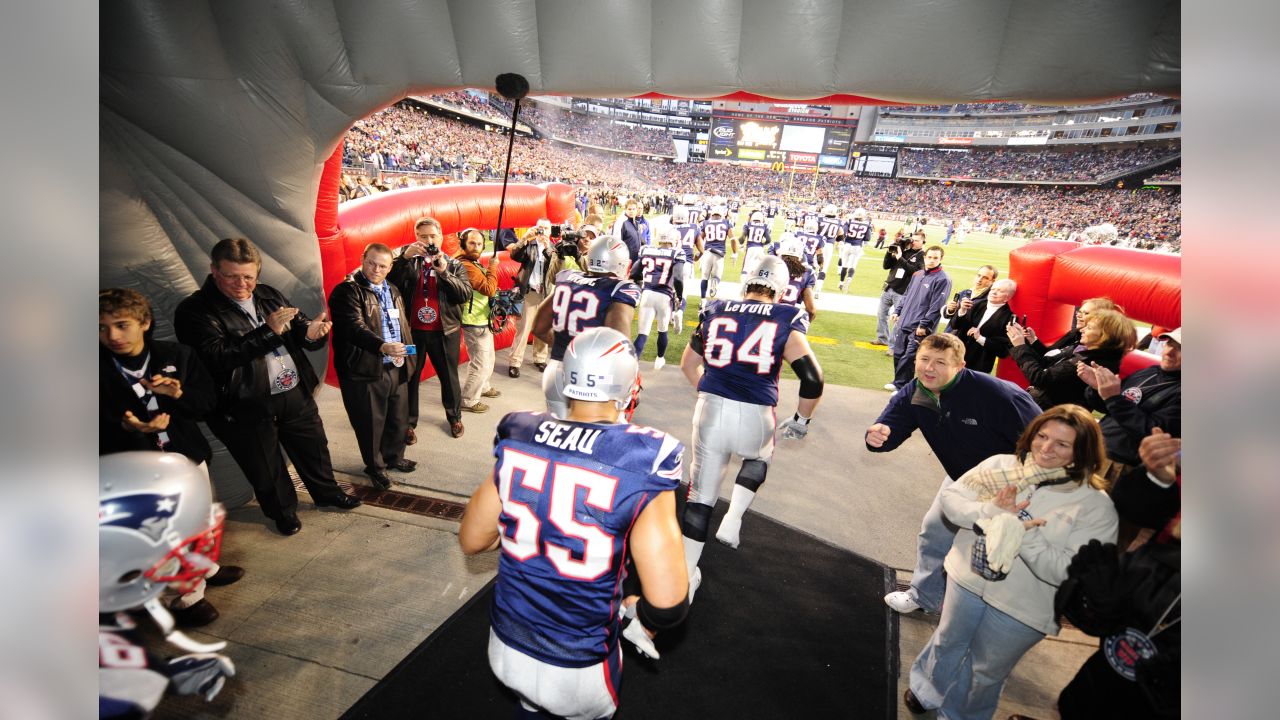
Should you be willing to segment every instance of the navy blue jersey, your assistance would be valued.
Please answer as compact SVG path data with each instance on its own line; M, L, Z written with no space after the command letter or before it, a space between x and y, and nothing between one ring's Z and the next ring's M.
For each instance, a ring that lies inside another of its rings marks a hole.
M741 206L741 201L735 197L734 199L730 199L727 203L727 209L732 213L736 213L740 210Z
M816 263L816 254L824 247L825 242L821 235L800 231L794 233L795 237L801 240L804 244L804 255L802 259L807 266L814 266Z
M686 262L693 262L695 253L695 244L700 232L700 227L696 224L690 223L688 224L678 224L673 226L679 234L679 246L684 252Z
M766 206L765 212L767 217L772 219L779 213L779 203L775 200L769 200Z
M745 240L745 245L748 249L753 246L763 246L772 242L771 234L771 230L768 223L753 223L749 222L744 225L743 232L743 236Z
M550 355L552 360L562 360L565 350L572 339L585 330L604 326L610 303L619 302L635 307L639 302L640 288L632 281L600 276L589 276L582 272L573 270L563 270L556 276L554 289L551 296L553 316L552 324L553 342Z
M628 424L587 423L559 420L546 412L514 412L500 420L495 440L493 477L503 506L499 517L501 554L491 613L492 629L505 644L551 665L571 668L592 666L616 651L620 630L618 617L628 536L638 516L658 493L675 489L682 476L683 444L659 430Z
M713 252L721 256L725 255L726 240L732 233L732 223L724 219L719 220L708 220L702 224L701 231L704 251Z
M819 228L818 233L828 243L833 243L845 235L845 227L843 222L837 218L832 218L823 216L819 218Z
M801 276L790 278L788 286L779 302L786 304L798 306L802 306L802 300L803 292L806 288L811 289L815 287L816 283L815 275L812 270L806 268Z
M693 205L689 207L689 219L691 223L700 224L706 216L707 212L707 208L702 205Z
M795 221L799 212L794 208L789 207L784 210L784 216L786 220Z
M845 241L857 245L861 245L865 242L870 239L872 228L871 223L863 221L849 220L846 227Z
M809 321L807 311L792 305L766 303L752 300L714 300L703 304L696 333L701 341L705 372L698 385L698 390L741 402L776 407L778 396L777 380L783 360L783 351L792 330L807 334Z
M638 260L641 266L642 278L642 288L665 294L673 298L676 296L675 287L675 280L683 277L683 253L675 248L646 247L641 249Z

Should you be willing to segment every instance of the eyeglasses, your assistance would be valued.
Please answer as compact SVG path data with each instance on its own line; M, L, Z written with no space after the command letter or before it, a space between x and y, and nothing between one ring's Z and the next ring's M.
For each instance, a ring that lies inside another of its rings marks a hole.
M257 275L243 275L227 274L220 271L216 271L218 275L229 282L246 284L256 282Z

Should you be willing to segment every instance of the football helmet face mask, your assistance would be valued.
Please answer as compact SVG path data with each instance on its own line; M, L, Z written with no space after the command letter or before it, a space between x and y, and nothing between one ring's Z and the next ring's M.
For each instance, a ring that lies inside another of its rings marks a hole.
M626 407L638 386L639 362L634 346L627 337L612 328L598 327L586 330L574 337L567 347L559 370L564 397L572 399L597 402L612 401L620 411Z
M620 241L610 236L605 236L596 239L590 245L587 253L586 268L588 272L610 275L619 278L625 278L629 268L630 258L626 245Z
M219 557L225 513L221 505L213 503L208 478L188 458L176 453L138 451L103 456L100 460L99 499L99 613L112 613L139 607L159 596L169 584L180 592L191 592Z
M789 283L790 275L785 263L780 257L772 256L765 256L756 266L753 271L744 282L744 291L754 286L764 286L773 291L775 300L782 297Z

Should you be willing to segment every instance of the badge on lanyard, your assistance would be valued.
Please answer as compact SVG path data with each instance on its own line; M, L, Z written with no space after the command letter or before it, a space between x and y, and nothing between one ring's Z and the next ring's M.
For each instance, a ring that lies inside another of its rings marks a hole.
M1139 661L1153 659L1158 653L1156 645L1145 633L1133 628L1127 628L1123 633L1107 637L1103 642L1102 649L1108 664L1122 677L1130 681L1136 681L1136 666Z
M392 365L396 367L402 367L405 362L405 358L401 356L391 358Z
M388 317L392 320L398 320L400 317L400 312L398 308L392 307L387 310Z
M298 374L295 370L285 367L281 367L280 371L278 372L273 381L274 387L282 391L286 391L291 389L296 386L299 378Z
M437 317L437 313L435 309L429 306L424 306L419 309L417 315L418 319L421 323L428 324L433 323Z

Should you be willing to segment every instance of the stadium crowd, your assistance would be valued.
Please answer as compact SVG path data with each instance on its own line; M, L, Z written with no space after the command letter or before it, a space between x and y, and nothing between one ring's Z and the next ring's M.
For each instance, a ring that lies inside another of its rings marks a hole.
M989 103L966 103L942 105L881 106L880 113L904 112L938 114L982 114L1071 110L1079 106L1047 105L1013 102L993 102ZM1163 97L1153 93L1138 93L1103 103L1088 103L1089 107L1112 105L1121 105L1157 99Z
M649 153L670 156L675 153L671 137L666 131L635 125L624 125L603 117L576 113L534 102L522 107L521 117L543 134L558 140L630 152Z
M1167 169L1147 178L1147 182L1181 182L1181 168L1180 162L1175 166Z
M477 95L473 91L459 90L446 93L440 93L424 97L425 99L438 104L455 107L505 124L510 120L509 113L504 115L502 110L492 105L490 94Z
M1017 181L1093 181L1120 172L1138 169L1178 153L1178 148L1167 146L1116 149L1052 150L953 150L918 148L904 148L900 154L900 174L917 177L972 178Z

